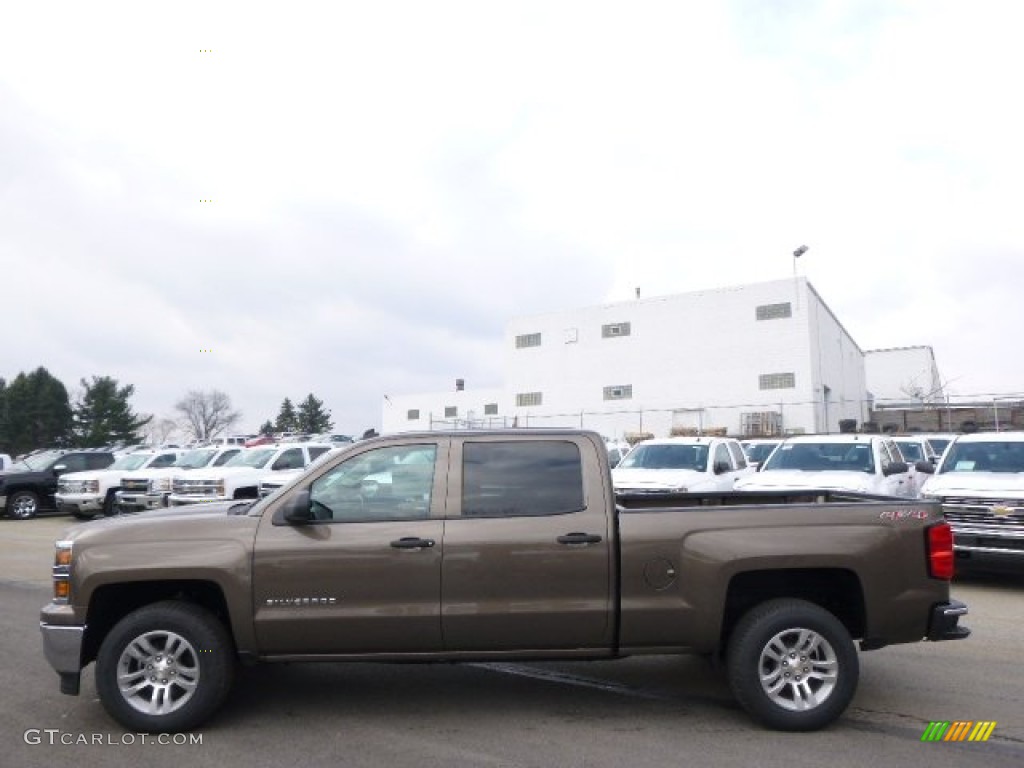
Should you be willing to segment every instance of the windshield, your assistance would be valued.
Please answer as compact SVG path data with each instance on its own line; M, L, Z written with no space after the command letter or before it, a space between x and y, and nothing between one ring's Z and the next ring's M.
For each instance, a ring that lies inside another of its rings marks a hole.
M706 471L708 456L708 445L680 445L662 444L646 445L640 444L627 454L616 468L650 469L688 469L702 472Z
M826 471L855 471L874 473L874 462L870 445L866 443L826 443L802 443L782 444L761 468L762 471L781 470Z
M949 448L940 468L940 473L957 472L998 472L1009 473L1024 472L1024 442L955 442Z
M38 471L48 469L62 454L56 451L50 451L43 453L28 457L14 464L12 468L16 468L21 470Z
M179 458L172 466L179 468L193 469L205 467L216 453L216 449L204 449L190 451Z
M755 444L749 444L744 446L749 462L760 464L766 460L779 443L757 443Z
M147 462L153 458L154 454L131 454L121 457L107 468L111 470L134 470L143 467Z
M900 441L896 441L902 455L906 461L911 463L919 461L925 460L924 451L920 443L909 441Z
M240 467L261 468L265 466L276 453L278 449L269 449L267 450L252 450L244 451L233 457L222 466L226 467Z

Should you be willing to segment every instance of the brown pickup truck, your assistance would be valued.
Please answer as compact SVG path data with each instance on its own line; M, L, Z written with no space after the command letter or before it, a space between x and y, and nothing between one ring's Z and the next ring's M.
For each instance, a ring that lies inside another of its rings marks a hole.
M967 607L948 596L953 563L952 536L937 504L819 492L615 497L604 442L588 431L511 430L498 432L408 433L360 441L261 501L182 507L78 525L56 545L53 601L41 610L45 656L60 675L62 693L78 694L81 669L95 660L96 687L104 707L125 727L142 731L180 731L196 727L214 713L229 691L236 662L313 660L450 661L493 659L607 659L639 654L704 654L722 661L734 695L756 720L777 729L810 731L840 717L856 691L861 651L896 643L964 638L969 631L957 624Z

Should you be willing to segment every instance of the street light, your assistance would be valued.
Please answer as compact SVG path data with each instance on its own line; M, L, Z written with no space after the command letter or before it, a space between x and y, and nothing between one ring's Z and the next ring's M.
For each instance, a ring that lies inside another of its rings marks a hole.
M808 245L802 245L793 251L793 273L795 278L797 273L796 270L796 260L802 255L808 251Z

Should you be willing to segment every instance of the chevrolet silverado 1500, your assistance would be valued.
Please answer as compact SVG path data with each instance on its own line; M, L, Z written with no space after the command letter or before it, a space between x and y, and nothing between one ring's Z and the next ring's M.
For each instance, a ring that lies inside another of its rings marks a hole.
M605 444L595 432L512 430L496 432L407 433L363 440L316 465L264 500L172 508L88 523L70 531L56 545L53 600L40 615L45 654L59 675L63 693L78 694L81 669L92 661L101 704L125 727L145 731L178 731L196 727L214 713L228 692L236 662L313 660L458 661L489 659L608 659L638 654L702 654L721 659L735 697L754 718L775 729L808 730L823 727L843 714L857 687L861 651L892 644L966 637L969 631L957 624L967 607L949 597L953 558L951 532L937 503L865 499L830 491L614 496Z

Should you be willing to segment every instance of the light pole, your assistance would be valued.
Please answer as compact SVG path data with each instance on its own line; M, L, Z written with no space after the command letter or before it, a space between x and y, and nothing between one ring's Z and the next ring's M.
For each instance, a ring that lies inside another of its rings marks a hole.
M797 273L797 259L802 255L808 251L808 245L802 245L793 251L793 275L795 280Z

